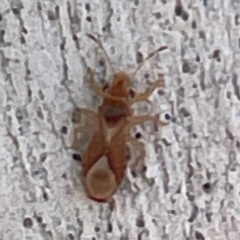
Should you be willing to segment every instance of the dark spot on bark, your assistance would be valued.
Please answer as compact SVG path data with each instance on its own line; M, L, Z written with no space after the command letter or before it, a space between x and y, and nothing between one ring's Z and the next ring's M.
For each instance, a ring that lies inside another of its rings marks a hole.
M142 62L144 58L142 53L138 51L136 54L136 61L138 64Z
M144 75L144 79L145 77L146 79L149 78L149 74L147 73L145 73Z
M31 73L32 72L28 69L26 69L26 74L28 77Z
M27 117L27 113L23 110L19 108L17 108L15 114L16 117L19 123L21 123L23 119Z
M17 8L12 8L12 12L16 15L20 15L20 13L21 9Z
M232 191L234 188L234 187L231 183L227 183L226 188L226 192Z
M92 11L91 10L91 5L88 3L85 4L85 8L87 11L88 12Z
M227 91L226 97L229 99L231 98L231 92Z
M193 19L191 26L193 29L196 29L197 27L196 21L194 20Z
M66 126L62 126L61 131L62 134L67 134L68 130Z
M129 93L132 99L133 98L135 97L135 92L132 88L131 90L130 88Z
M78 41L78 37L75 35L73 35L73 39L74 41Z
M136 171L132 169L131 172L132 175L135 179L137 176L137 175Z
M197 88L197 84L194 83L192 86L192 88Z
M42 7L40 2L38 2L37 5L37 9L38 11L42 11Z
M186 62L184 62L182 66L182 72L184 73L188 73L190 70L189 64Z
M43 218L41 216L37 216L36 220L37 220L38 223L42 223L43 222Z
M203 191L206 193L210 193L212 189L212 186L210 182L207 182L203 184L202 187Z
M47 153L45 152L44 152L40 154L40 160L41 162L45 162L45 161L47 157Z
M179 97L184 98L185 94L185 89L182 87L180 87L177 91L178 96L181 96Z
M60 45L60 48L63 52L65 49L65 47L66 43L65 38L64 38Z
M96 232L99 232L100 230L100 228L96 226L95 229Z
M0 21L4 20L3 19L2 13L0 13Z
M176 211L175 210L171 210L170 213L174 215L176 215Z
M232 141L234 140L234 136L230 130L226 128L225 131L228 138Z
M136 221L136 226L139 227L144 227L145 226L145 222L142 218L138 218Z
M43 115L41 107L38 107L37 110L37 115L42 121L44 119L44 115Z
M220 52L220 51L221 50L217 49L213 52L212 57L215 58L219 58Z
M44 100L44 95L42 91L43 90L40 90L38 91L39 97L41 100Z
M183 116L184 117L189 117L190 115L190 114L185 108L182 108L181 107L180 112Z
M205 215L208 222L211 222L212 220L212 215L214 214L207 212Z
M21 35L20 40L21 44L25 44L26 42L26 41L23 35Z
M161 139L163 143L166 147L171 146L171 143L169 142L164 138Z
M88 22L92 22L92 18L89 16L87 16L86 19Z
M70 240L74 240L75 239L72 233L69 233L68 235L68 239Z
M61 177L65 179L67 179L67 174L65 173L63 173Z
M186 11L182 11L181 16L184 21L187 21L189 19L189 15Z
M31 228L33 225L32 219L30 218L25 218L23 221L23 226L26 228Z
M195 231L195 238L198 240L204 240L205 239L203 235L201 235L203 234L197 231Z
M99 66L101 67L105 67L105 60L104 59L100 59L99 62Z
M197 138L197 134L193 133L192 136L195 140Z
M41 226L41 228L45 229L46 227L46 223L42 223Z
M50 21L54 21L58 19L59 16L57 15L59 15L57 11L55 12L54 12L50 10L48 10L47 14L48 18ZM58 5L55 9L56 11L58 9Z
M112 224L110 223L108 223L107 227L107 231L110 232L112 232L113 228L112 230Z
M191 194L188 192L186 192L186 195L189 201L192 202L195 200L195 196Z
M147 169L147 167L145 166L143 166L141 171L143 172L141 173L146 173Z
M82 158L80 154L74 153L72 156L73 159L80 162L82 161Z
M160 12L156 12L155 14L154 12L154 15L156 19L160 19L161 17L161 13Z
M164 90L158 90L158 94L161 96L163 96L165 94Z
M46 201L48 201L49 197L48 199L48 195L44 190L43 195L43 199Z
M188 220L189 222L193 222L196 217L197 217L199 209L197 209L199 208L195 205L192 206L192 211L191 215Z
M235 19L235 25L239 25L240 23L240 15L239 14L235 15L234 21Z
M239 101L240 99L240 87L238 85L238 75L235 73L233 73L232 78L232 83L234 88L234 92L238 99Z
M139 132L138 131L135 135L135 138L140 139L142 136L143 135Z
M169 121L171 120L171 116L167 113L165 114L165 118L168 122Z
M182 6L179 4L178 3L175 7L175 15L177 16L181 16L182 12Z
M4 43L4 40L5 30L1 29L3 30L0 30L0 43Z
M199 55L197 55L195 59L197 62L201 62L199 61L201 60Z
M199 31L199 37L203 39L207 38L206 37L205 33L203 32L205 31Z
M240 142L238 140L236 143L236 147L239 148L240 148Z
M136 6L139 5L139 0L134 0L134 3Z
M22 32L25 34L29 33L28 32L28 30L24 27L22 27Z

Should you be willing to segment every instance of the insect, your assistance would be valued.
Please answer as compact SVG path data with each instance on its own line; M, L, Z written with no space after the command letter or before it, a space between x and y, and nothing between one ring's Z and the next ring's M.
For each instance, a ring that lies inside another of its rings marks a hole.
M97 112L84 108L80 108L76 109L73 116L76 124L81 123L81 116L84 115L89 119L88 123L83 126L76 127L74 131L74 138L72 144L72 148L78 150L79 140L78 134L89 131L93 131L93 136L87 148L83 157L83 166L82 175L85 188L87 194L90 198L100 202L103 201L109 201L120 185L124 177L127 164L127 143L130 143L139 153L137 158L131 166L131 169L136 170L143 162L145 154L144 144L130 135L130 130L135 126L149 120L153 121L160 126L164 126L168 124L159 120L157 116L146 115L138 116L133 115L132 105L141 101L148 101L148 99L155 89L164 85L164 81L163 77L152 84L145 92L132 94L130 90L131 84L137 71L139 70L146 60L150 59L154 54L167 48L166 46L158 48L149 54L138 66L131 76L127 73L123 71L115 72L109 57L101 41L89 33L88 37L94 41L102 50L110 66L113 73L113 80L109 87L105 89L98 84L94 78L94 73L92 69L88 68L89 79L91 88L96 94L102 98L102 105L100 105Z

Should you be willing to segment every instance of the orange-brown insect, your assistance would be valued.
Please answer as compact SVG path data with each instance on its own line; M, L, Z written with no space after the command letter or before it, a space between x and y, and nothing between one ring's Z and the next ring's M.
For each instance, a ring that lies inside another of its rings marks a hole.
M72 146L73 150L78 148L79 141L78 134L87 131L94 131L93 137L83 157L83 179L86 191L89 197L98 201L108 201L118 188L121 183L124 176L127 163L127 143L132 144L139 152L138 156L131 168L135 170L144 159L145 153L144 144L131 136L130 133L131 128L148 120L154 121L160 126L166 125L167 123L160 121L157 116L144 115L140 116L133 116L132 104L142 101L148 101L149 97L157 87L162 87L164 83L163 77L154 83L143 93L136 93L134 97L130 93L130 88L132 80L136 73L147 59L151 58L154 54L167 48L168 47L162 47L150 53L134 72L132 78L124 71L115 73L110 60L100 40L92 35L88 34L91 39L96 42L103 51L114 74L113 81L109 88L105 90L96 83L92 69L88 68L88 72L90 76L90 83L91 87L97 95L103 98L103 103L98 109L97 113L85 108L77 109L74 114L75 122L79 123L81 119L81 113L90 118L88 124L80 127L76 127Z

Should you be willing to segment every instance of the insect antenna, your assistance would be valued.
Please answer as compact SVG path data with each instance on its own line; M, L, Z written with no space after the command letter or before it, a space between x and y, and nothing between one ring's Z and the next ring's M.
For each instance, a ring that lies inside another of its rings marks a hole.
M114 69L111 61L104 47L103 46L103 45L100 39L96 37L91 34L87 34L87 36L91 39L100 47L104 54L108 62L108 63L110 66L112 72L114 75L115 70Z
M132 79L134 78L139 69L143 66L146 61L153 57L156 53L164 50L167 49L167 46L163 46L159 47L158 49L156 49L148 54L147 57L144 58L142 62L138 64L138 66L134 72L132 74Z

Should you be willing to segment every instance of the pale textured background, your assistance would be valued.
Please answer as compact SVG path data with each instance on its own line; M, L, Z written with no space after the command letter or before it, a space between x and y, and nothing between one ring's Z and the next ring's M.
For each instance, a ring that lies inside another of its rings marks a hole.
M131 240L138 239L191 240L195 239L224 240L240 240L240 172L239 168L240 156L240 0L185 0L181 13L179 8L175 10L176 2L172 0L90 0L49 1L39 0L0 0L0 7L0 91L1 121L0 132L1 136L0 159L0 240L35 240L112 239ZM98 204L87 199L78 176L82 164L71 159L71 153L68 149L72 135L71 114L75 106L87 107L95 110L100 102L88 88L86 81L86 63L97 71L101 79L110 73L105 67L102 53L91 40L86 37L86 32L100 36L116 68L132 71L136 65L136 52L140 51L144 55L162 45L167 45L168 49L146 63L138 74L134 85L135 89L142 90L162 72L166 77L165 93L156 91L151 98L151 104L139 104L138 113L151 113L168 112L174 117L174 121L160 132L155 132L150 124L144 128L136 128L142 133L147 153L145 171L141 172L134 178L128 170L126 179L115 197L115 208L107 204ZM202 185L207 182L211 183L211 187L205 191ZM63 125L67 127L67 134L61 131ZM178 11L182 16L175 16Z

